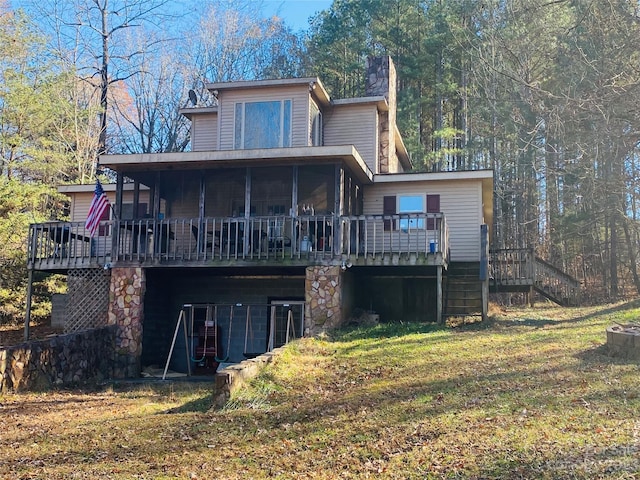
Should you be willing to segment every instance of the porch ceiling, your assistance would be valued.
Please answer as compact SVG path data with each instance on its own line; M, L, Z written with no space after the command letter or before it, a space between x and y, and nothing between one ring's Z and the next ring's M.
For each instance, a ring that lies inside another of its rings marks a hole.
M373 174L353 145L336 146L303 147L245 150L206 151L189 152L116 155L101 155L100 164L121 173L126 174L132 172L164 170L225 168L243 166L251 166L316 164L344 162L354 176L365 185L373 182Z

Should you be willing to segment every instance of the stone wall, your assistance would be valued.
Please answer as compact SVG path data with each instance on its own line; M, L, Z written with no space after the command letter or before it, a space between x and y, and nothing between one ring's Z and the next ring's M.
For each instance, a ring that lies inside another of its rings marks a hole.
M109 293L109 300L108 323L116 326L115 339L115 353L113 377L118 378L138 377L141 372L141 364L143 321L143 305L145 289L145 271L141 268L114 268L111 273L111 279Z
M43 340L28 342L0 350L0 391L44 390L54 386L65 386L98 381L111 377L115 336L115 327L101 327L80 332L62 335Z
M266 365L272 362L278 356L282 353L283 348L281 347L252 359L245 360L237 364L229 366L217 372L215 376L213 398L213 406L219 408L223 407L233 394L258 375Z
M305 314L306 335L314 335L340 326L343 322L343 272L339 266L313 266L306 269L305 292L306 309Z

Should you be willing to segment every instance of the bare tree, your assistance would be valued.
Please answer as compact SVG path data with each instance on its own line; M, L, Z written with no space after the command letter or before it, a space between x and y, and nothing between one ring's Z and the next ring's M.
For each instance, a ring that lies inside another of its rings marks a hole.
M84 79L95 88L100 107L99 119L100 127L98 141L97 156L108 151L107 138L109 103L114 97L110 93L111 86L127 80L138 73L141 67L136 61L142 54L158 43L158 38L152 37L144 49L131 49L126 36L128 31L138 29L159 29L161 20L165 29L167 20L176 17L174 3L168 0L54 0L50 2L31 3L31 8L39 13L44 23L43 29L53 37L53 44L59 57L76 68L79 77Z
M184 151L189 142L189 127L187 119L179 113L179 108L185 106L188 90L192 83L191 76L193 72L184 66L179 44L166 43L162 51L144 51L144 40L136 36L130 42L138 42L137 50L142 52L137 64L139 68L138 73L126 81L126 88L118 89L114 92L116 99L112 103L110 114L114 127L112 131L114 149L123 153Z

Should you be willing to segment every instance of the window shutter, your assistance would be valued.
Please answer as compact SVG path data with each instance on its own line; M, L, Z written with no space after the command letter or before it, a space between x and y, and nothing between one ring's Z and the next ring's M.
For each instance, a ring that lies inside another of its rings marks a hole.
M440 194L426 194L426 213L440 213ZM427 230L436 230L435 218L427 218Z
M396 196L383 196L383 215L396 215ZM384 230L386 231L395 230L396 228L395 221L394 219L393 224L391 219L384 219Z

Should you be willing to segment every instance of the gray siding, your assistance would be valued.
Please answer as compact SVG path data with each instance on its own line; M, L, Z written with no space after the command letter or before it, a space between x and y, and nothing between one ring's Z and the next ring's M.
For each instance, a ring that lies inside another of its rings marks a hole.
M205 115L194 115L192 122L192 151L208 151L217 150L218 127L217 114L207 114Z
M309 95L308 88L304 86L297 88L287 86L282 88L277 87L265 89L221 91L219 95L220 150L234 150L235 104L239 102L271 101L292 99L292 147L309 146L309 134L308 130L309 120Z
M332 114L325 117L324 132L324 146L345 145L354 145L368 166L375 173L379 172L377 166L378 162L377 109L375 105L348 105L344 106L336 106Z
M426 181L387 183L375 184L364 188L364 215L383 214L383 197L391 195L432 194L440 194L440 206L449 227L450 241L451 261L480 261L480 226L483 222L482 209L482 188L480 180L468 180L444 181Z

